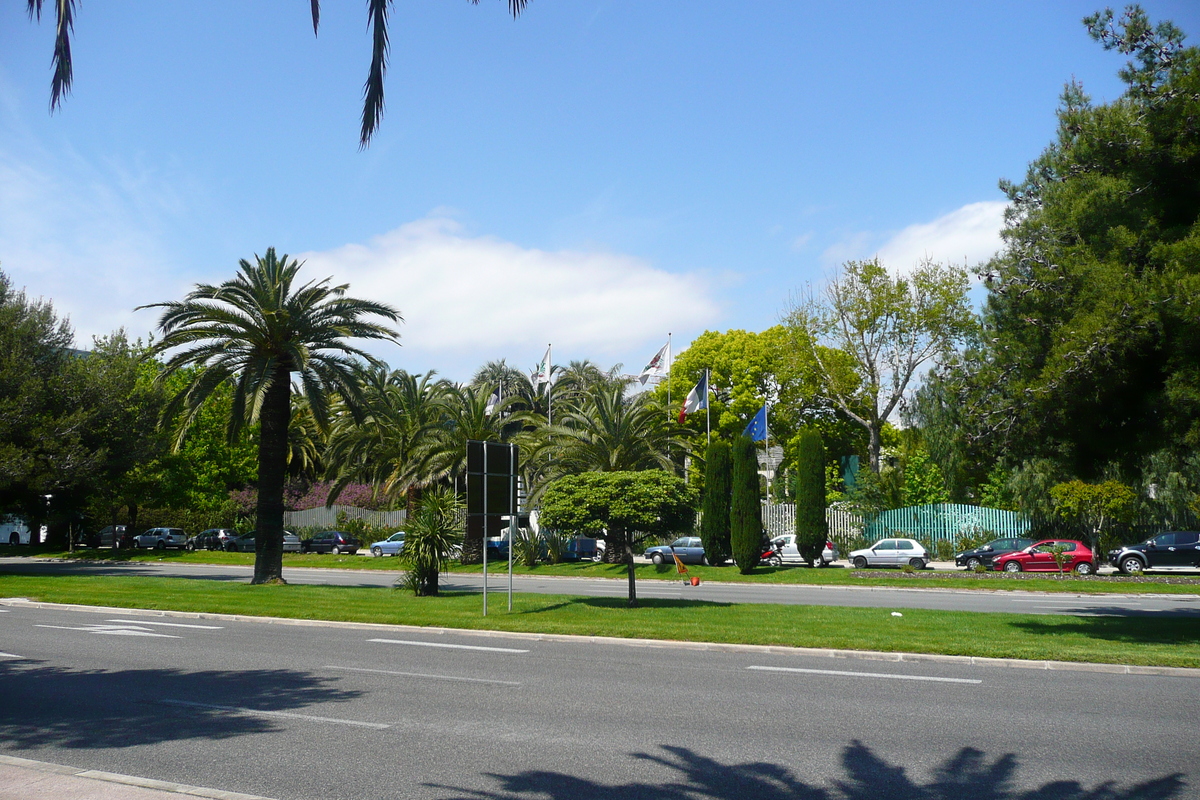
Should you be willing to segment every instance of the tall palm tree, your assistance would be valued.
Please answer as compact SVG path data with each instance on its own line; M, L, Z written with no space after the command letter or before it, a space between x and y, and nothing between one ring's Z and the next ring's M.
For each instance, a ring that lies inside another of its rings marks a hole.
M389 372L383 367L364 371L362 378L363 396L360 421L348 413L336 413L327 453L328 473L334 480L330 495L331 503L346 485L353 482L363 482L382 487L384 493L394 498L407 494L412 501L414 491L424 487L422 477L414 468L425 440L436 435L442 422L445 396L452 386L448 381L436 378L433 370L419 376L400 370Z
M562 475L594 471L637 471L651 469L675 470L671 452L677 456L690 448L687 429L672 423L665 411L648 392L627 397L621 384L604 381L574 396L550 425L543 425L532 435L521 440L528 451L526 462L540 466L533 481L531 497L538 498L547 483Z
M283 489L287 468L293 373L315 423L323 431L330 429L330 396L337 394L350 414L358 417L361 391L357 378L362 360L377 365L380 361L348 343L349 338L380 339L395 342L399 334L387 326L362 319L370 314L398 323L400 314L389 305L344 296L348 285L332 286L329 279L294 285L300 263L269 249L253 263L240 259L238 276L219 285L198 284L184 299L142 306L164 309L158 324L163 336L154 349L160 353L182 347L166 361L163 378L191 365L199 369L169 403L164 418L180 414L179 440L213 391L228 380L234 384L234 400L227 429L231 437L246 424L259 423L257 532L254 583L282 582Z

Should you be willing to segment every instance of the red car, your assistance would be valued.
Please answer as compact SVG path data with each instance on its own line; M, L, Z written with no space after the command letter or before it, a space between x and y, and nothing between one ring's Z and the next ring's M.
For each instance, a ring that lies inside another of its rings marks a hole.
M1055 560L1052 549L1057 546L1063 547L1065 559L1063 566L1064 571L1073 570L1081 575L1090 575L1096 572L1096 561L1093 553L1084 542L1073 540L1043 540L1023 550L1003 555L994 559L993 564L994 569L1015 573L1023 571L1058 571L1059 567Z

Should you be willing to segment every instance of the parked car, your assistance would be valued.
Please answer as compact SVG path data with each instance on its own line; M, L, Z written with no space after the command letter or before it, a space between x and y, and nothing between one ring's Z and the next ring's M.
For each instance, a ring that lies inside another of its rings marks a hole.
M680 537L669 545L650 547L645 552L645 557L649 559L655 564L672 563L674 554L682 563L703 564L707 563L702 542L699 537Z
M404 531L398 531L386 539L371 544L370 549L372 556L379 557L386 555L398 555L402 550L404 545L406 534Z
M796 538L794 534L785 534L771 539L772 543L781 556L783 562L804 562L796 543ZM837 560L838 552L835 543L831 540L827 540L821 554L821 558L813 566L823 567Z
M182 548L187 544L187 536L182 528L174 528L160 527L148 529L133 539L133 546L137 548L151 548L155 549Z
M1096 571L1096 562L1092 551L1082 542L1074 540L1043 540L1023 550L1007 554L994 559L993 566L994 570L1015 573L1026 571L1058 571L1059 567L1053 556L1053 549L1057 546L1063 546L1066 558L1063 565L1064 572L1072 570L1082 575L1090 575Z
M224 550L226 542L237 537L236 531L229 529L208 529L189 539L184 548L190 551L199 550Z
M970 570L974 570L977 566L982 565L990 568L994 559L1000 556L1023 549L1033 545L1035 540L1027 538L1005 538L991 541L979 547L962 552L955 555L956 566L965 567Z
M125 525L111 525L103 528L99 531L95 538L98 547L110 547L116 549L134 547L134 535Z
M917 569L925 569L931 559L923 546L915 540L906 538L891 538L878 541L869 548L854 551L849 554L849 559L857 570L873 566L900 566L909 565Z
M356 553L361 544L359 540L347 533L336 531L326 531L317 534L313 537L301 543L301 552L331 553L335 555Z
M585 560L596 561L601 560L604 550L604 541L586 537L576 537L567 541L562 557L566 561L581 561Z
M1108 562L1125 574L1137 574L1147 569L1174 568L1200 568L1200 532L1192 531L1176 531L1159 534L1139 544L1127 546L1108 552Z
M228 552L256 552L256 530L245 534L227 539L224 544L224 549ZM283 536L283 552L301 552L302 548L301 541L295 534L285 530Z

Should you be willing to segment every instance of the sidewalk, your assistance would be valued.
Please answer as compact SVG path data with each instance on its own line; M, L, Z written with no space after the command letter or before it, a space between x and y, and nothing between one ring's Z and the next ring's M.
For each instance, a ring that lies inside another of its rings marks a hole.
M191 786L92 770L83 770L66 766L4 755L0 755L0 800L179 800L183 798L215 798L219 800L271 800L259 796Z

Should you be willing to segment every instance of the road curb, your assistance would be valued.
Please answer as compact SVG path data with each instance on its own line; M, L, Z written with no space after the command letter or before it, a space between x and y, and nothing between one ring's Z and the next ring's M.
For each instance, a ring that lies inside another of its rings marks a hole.
M302 619L165 610L94 606L37 602L22 598L0 598L0 605L25 607L73 610L94 613L168 617L367 630L400 630L425 633L496 637L532 641L575 642L704 651L762 653L834 658L915 663L920 662L1063 671L1200 678L1200 668L1189 668L1043 660L1031 660L954 655L721 643L503 631L460 628L427 627L394 624Z
M262 796L206 788L95 770L82 769L51 763L0 754L0 764L38 772L49 773L161 791L178 795L211 798L218 800L272 800Z

